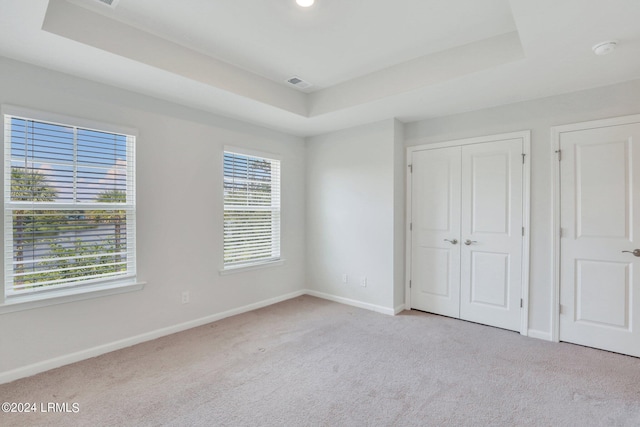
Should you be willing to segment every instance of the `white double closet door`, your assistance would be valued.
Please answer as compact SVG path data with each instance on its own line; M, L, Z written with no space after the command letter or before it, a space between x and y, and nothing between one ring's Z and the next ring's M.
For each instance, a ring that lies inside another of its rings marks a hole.
M410 304L412 308L516 331L521 329L523 238L523 138L497 140L468 145L412 151L411 156L411 229Z

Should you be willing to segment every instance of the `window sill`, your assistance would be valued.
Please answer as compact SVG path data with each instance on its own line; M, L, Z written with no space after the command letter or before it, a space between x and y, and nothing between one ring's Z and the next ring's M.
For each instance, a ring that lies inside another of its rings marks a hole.
M141 290L145 287L146 282L138 282L134 280L127 280L129 281L115 282L93 286L87 286L83 288L53 290L53 291L7 297L2 305L0 303L0 314L15 312L48 306L112 295Z
M235 267L230 267L219 270L219 275L227 275L232 274L254 270L284 265L286 259L279 259L277 260L269 261L251 264L247 264Z

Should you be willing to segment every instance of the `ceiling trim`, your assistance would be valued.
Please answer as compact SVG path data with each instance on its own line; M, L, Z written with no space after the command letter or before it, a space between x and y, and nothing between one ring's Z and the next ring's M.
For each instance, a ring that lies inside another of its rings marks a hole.
M492 68L523 59L525 55L517 32L511 32L505 34L431 54L384 69L310 94L309 115L311 117L336 111L434 85L483 70Z
M334 86L309 93L300 92L268 79L202 53L64 0L50 0L42 27L44 31L136 61L200 83L292 113L303 118L310 118L366 104L403 93L433 85L482 70L495 67L525 58L517 31L512 32L430 54L352 79Z
M302 116L308 116L307 99L305 94L260 76L149 33L62 0L50 0L42 26L44 31L164 70L216 88L242 96Z

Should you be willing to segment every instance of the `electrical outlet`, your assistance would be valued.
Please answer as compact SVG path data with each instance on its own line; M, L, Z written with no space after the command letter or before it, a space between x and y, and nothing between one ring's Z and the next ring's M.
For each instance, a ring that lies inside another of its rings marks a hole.
M366 276L362 276L361 278L360 276L360 284L362 287L366 287L367 285L367 280Z
M189 303L190 299L190 296L189 291L183 291L182 294L182 304L184 304Z
M348 282L348 276L345 272L342 276L342 283L347 284Z

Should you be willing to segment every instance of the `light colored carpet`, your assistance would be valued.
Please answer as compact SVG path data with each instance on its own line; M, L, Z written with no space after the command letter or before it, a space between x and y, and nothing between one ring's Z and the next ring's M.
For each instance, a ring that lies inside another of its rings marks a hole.
M12 402L78 402L79 413L0 414L0 425L128 426L161 425L184 426L354 426L453 425L468 426L497 425L546 425L551 426L640 425L640 359L567 344L555 344L520 336L515 333L419 312L408 312L392 317L305 296L288 301L0 386L0 399Z

